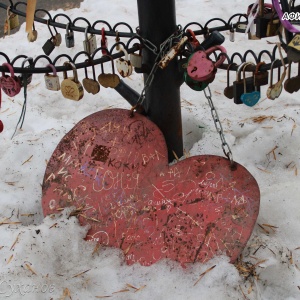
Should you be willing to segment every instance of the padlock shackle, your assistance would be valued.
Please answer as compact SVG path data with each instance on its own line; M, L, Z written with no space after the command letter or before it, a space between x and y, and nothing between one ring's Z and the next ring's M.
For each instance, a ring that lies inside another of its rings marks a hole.
M223 53L227 53L227 51L224 47L220 45L215 45L217 46L210 47L209 49L205 50L205 52L207 55L208 56L212 53L218 50L222 52ZM219 59L215 62L215 65L214 63L215 68L217 68L224 62L226 58L225 55L220 55Z
M85 35L85 39L88 40L88 31L90 27L91 26L87 26L85 29L85 33L84 31Z
M243 79L244 89L244 93L247 93L246 77L245 73L246 71L247 66L251 65L255 65L254 63L250 62L246 62L243 66Z
M115 74L114 64L114 60L112 56L110 55L103 55L109 57L111 61L112 69L113 74Z
M278 59L275 59L272 63L270 69L271 76L270 77L270 86L274 85L273 84L273 74L274 66L275 62L280 61L282 60Z
M227 87L229 87L230 81L230 76L229 73L230 75L230 70L233 65L236 65L236 63L230 63L227 68Z
M244 62L242 63L241 63L237 69L236 77L236 81L240 81L241 79L241 70L242 72L244 65L248 62Z
M125 60L128 61L128 52L125 48L121 46L120 48L120 52L121 50L124 54Z
M101 32L101 46L102 48L106 48L106 49L108 48L107 37L106 39L105 29L106 28L102 27ZM108 51L104 49L102 51L102 55L108 55Z
M28 57L25 59L24 60L22 63L22 68L24 68L25 63L28 62L30 67L33 67L34 63L33 65L33 58L32 57Z
M56 76L57 74L57 72L55 66L52 64L47 64L46 67L50 67L52 70L53 75Z
M87 65L84 67L85 71L85 78L88 78L87 71L87 67L90 66L92 67L93 75L93 80L96 80L95 67L94 63L92 59L86 59L85 61Z
M50 24L49 23L50 19L47 20L47 25L50 32L51 33L51 37L54 38L53 32L52 31L50 27ZM54 26L54 28L55 28L55 27Z
M78 80L78 76L76 67L74 63L69 61L65 62L64 62L63 66L70 66L72 68L74 77L74 82L76 83L80 82ZM63 71L63 75L64 79L65 79L69 78L67 76L67 71Z
M68 33L73 32L73 30L69 27L73 24L70 22L68 24L67 22L66 29L66 34L70 34Z
M14 75L14 71L12 65L8 63L3 63L2 66L7 67L11 75L11 77L12 77L16 76ZM5 72L2 72L2 76L5 76Z

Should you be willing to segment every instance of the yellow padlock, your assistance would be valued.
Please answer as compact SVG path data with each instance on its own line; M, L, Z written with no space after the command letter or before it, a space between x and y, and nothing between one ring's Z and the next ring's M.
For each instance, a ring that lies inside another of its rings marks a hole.
M72 68L73 72L73 77L68 78L66 70L65 72L64 70L63 75L64 79L61 84L61 88L62 94L65 98L76 101L78 101L83 98L84 92L82 84L79 82L76 67L72 62L66 62L65 61L64 66L69 66Z

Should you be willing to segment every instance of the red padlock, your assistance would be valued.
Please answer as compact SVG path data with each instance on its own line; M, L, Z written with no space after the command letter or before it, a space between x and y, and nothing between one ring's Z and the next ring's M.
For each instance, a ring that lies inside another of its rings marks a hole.
M212 82L218 67L223 63L225 59L225 55L221 55L217 62L213 62L209 57L209 55L218 50L223 53L227 53L226 49L219 45L217 45L206 50L202 50L198 51L191 55L188 62L187 71L188 75L194 80L204 82L202 81L208 82Z
M188 32L191 36L189 37L189 41L192 46L194 49L199 46L200 46L200 44L195 35L194 31L190 30L192 29L187 29L186 32Z
M3 63L2 66L6 66L7 67L9 71L11 76L5 75L4 71L3 73L2 71L2 75L0 78L0 87L3 91L6 94L10 97L13 97L19 93L21 89L21 84L20 79L16 76L14 75L14 71L12 66L8 63Z

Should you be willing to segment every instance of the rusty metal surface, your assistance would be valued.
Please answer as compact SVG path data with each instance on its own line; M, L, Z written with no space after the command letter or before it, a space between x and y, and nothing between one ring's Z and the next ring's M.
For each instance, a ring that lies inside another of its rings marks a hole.
M142 265L150 265L163 258L168 258L178 261L182 264L199 261L204 262L218 254L226 253L233 262L240 254L250 236L258 214L260 194L256 181L244 167L238 164L236 171L231 171L228 160L222 157L210 155L202 155L189 158L170 166L168 165L167 150L163 135L156 125L143 116L136 113L133 118L129 118L129 111L120 109L112 109L98 112L87 117L78 123L61 141L54 152L49 162L44 176L42 206L45 215L57 213L64 207L74 206L80 210L78 217L82 225L90 224L91 228L86 238L108 246L122 248L128 265L138 262Z

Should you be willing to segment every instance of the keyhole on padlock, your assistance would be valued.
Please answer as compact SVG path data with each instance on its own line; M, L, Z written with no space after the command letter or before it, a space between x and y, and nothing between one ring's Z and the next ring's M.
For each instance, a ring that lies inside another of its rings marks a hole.
M192 74L194 72L197 71L197 67L195 65L194 67L191 71Z

